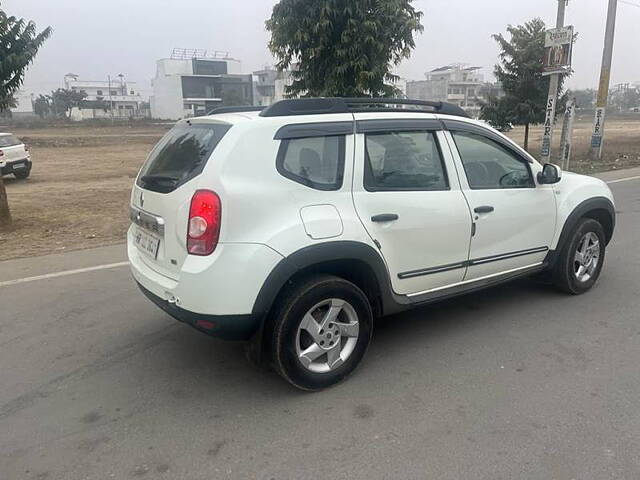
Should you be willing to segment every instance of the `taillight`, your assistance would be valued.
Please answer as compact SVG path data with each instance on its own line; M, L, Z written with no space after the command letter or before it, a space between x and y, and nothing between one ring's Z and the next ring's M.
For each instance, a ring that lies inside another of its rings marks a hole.
M220 231L221 213L221 203L219 197L215 192L207 190L199 190L194 193L191 202L189 214L187 241L187 249L189 254L205 256L211 254L215 249L217 245Z

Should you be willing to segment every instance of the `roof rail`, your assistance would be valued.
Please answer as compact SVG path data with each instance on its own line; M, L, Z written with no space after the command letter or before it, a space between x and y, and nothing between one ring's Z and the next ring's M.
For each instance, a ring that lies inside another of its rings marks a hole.
M211 115L229 113L238 113L247 112L262 111L267 107L261 106L223 106L221 107L217 107L207 113L207 115Z
M275 103L261 111L260 116L267 117L337 113L368 112L387 112L391 111L406 112L424 112L469 117L467 113L459 106L451 103L418 100L412 99L384 98L371 98L367 97L353 98L328 97L326 98L307 98L282 100Z

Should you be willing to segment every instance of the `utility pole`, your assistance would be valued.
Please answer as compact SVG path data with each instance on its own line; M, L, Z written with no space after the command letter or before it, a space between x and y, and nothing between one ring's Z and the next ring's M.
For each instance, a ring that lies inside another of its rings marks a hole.
M112 125L114 123L113 110L113 104L111 92L111 79L109 74L108 76L108 85L109 93L110 113L111 121Z
M572 98L567 102L563 122L561 138L561 167L564 171L569 169L572 146L572 134L575 115L576 99Z
M555 123L555 116L558 93L560 77L561 73L556 73L550 76L549 91L546 107L545 121L543 135L541 153L541 158L543 163L549 163L551 158L551 146L553 131ZM564 25L565 11L568 0L558 0L558 6L556 24L556 28L562 28Z
M617 7L617 0L609 0L606 25L605 37L599 86L596 107L593 129L591 140L591 159L595 161L601 160L604 135L605 110L608 102L608 95L615 28L616 13Z

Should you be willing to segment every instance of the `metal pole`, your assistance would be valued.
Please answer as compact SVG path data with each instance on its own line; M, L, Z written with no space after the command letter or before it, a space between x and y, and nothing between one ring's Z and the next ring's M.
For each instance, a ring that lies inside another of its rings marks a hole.
M572 144L572 136L575 113L576 98L572 98L567 102L564 117L561 138L561 164L564 171L569 169Z
M550 79L548 99L547 99L545 119L542 142L541 157L543 163L549 163L551 156L551 146L553 131L555 123L555 115L560 77L560 74L553 74ZM556 28L562 28L564 24L565 11L568 0L558 0L558 7L556 23Z
M108 75L108 83L109 95L110 113L111 121L112 125L114 123L113 112L113 105L111 91L111 82L110 75Z
M602 151L604 136L604 132L605 110L607 105L614 37L617 5L617 0L609 0L607 16L604 47L597 100L591 143L591 156L592 160L600 160L602 157Z

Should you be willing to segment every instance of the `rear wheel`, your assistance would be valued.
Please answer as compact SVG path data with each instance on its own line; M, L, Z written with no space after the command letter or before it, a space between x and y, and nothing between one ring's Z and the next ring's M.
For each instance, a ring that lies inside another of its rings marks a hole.
M554 270L554 282L557 287L570 294L580 294L589 290L595 283L600 274L603 265L605 254L605 235L602 225L594 219L584 218L578 223L571 236L562 249Z
M25 179L29 177L31 169L29 169L31 168L16 172L13 172L14 176L18 179Z
M338 383L354 370L363 358L371 338L373 314L370 304L364 293L355 285L343 279L327 275L318 275L310 278L286 292L275 315L271 347L275 368L282 377L300 389L313 391L322 389Z

